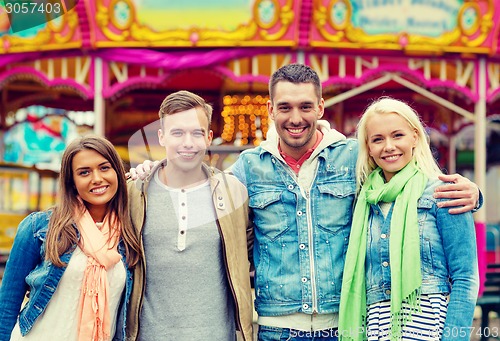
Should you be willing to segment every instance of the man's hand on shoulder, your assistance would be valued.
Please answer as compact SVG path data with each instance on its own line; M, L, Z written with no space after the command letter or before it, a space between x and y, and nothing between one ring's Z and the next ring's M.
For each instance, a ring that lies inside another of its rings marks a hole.
M439 179L449 184L440 186L435 189L434 198L445 198L451 200L443 201L438 203L438 207L455 207L449 210L449 214L455 214L464 213L476 209L479 199L479 188L475 183L464 177L459 174L443 175L439 175Z
M130 171L126 174L127 178L128 178L132 180L137 180L138 179L143 180L147 178L151 172L154 167L160 162L158 161L145 160L144 162L138 165L134 168L131 168Z

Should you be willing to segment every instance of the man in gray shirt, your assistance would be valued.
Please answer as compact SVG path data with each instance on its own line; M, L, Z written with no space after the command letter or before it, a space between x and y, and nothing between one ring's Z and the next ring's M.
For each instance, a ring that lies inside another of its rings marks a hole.
M131 216L144 250L144 259L134 270L134 285L127 313L127 340L228 340L235 340L237 329L243 340L252 341L252 308L247 245L251 245L251 231L248 227L248 196L245 188L236 178L206 166L203 162L205 152L212 140L213 132L209 129L212 109L201 97L187 91L180 91L166 97L161 106L159 114L161 127L158 132L159 143L166 150L166 158L159 163L145 180L137 180L128 184Z

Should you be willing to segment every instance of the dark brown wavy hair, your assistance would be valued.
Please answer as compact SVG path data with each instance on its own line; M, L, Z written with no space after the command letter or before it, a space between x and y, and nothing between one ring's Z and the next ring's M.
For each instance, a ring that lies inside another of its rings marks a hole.
M74 247L79 242L75 220L80 217L75 217L75 212L80 211L81 203L78 198L78 193L74 181L72 163L75 155L84 150L93 150L103 156L117 173L118 185L117 192L109 203L108 211L114 213L115 219L121 224L121 238L124 242L127 262L130 268L137 263L141 254L140 245L131 223L128 204L128 197L124 166L122 161L114 147L108 140L102 137L93 135L89 135L75 139L69 144L63 153L59 179L59 187L58 200L56 206L52 208L52 213L49 224L46 240L46 258L56 266L63 266L67 265L60 260L60 256Z

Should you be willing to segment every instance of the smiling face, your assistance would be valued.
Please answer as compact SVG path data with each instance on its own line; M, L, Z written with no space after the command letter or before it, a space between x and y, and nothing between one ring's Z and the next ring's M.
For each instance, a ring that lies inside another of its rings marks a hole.
M296 83L281 81L275 85L274 90L273 102L268 101L268 109L270 116L274 121L277 132L280 138L280 146L283 152L297 159L298 159L309 149L313 147L316 141L315 136L317 125L317 120L322 117L324 110L324 100L318 98L313 83Z
M207 147L209 147L213 137L213 133L209 128L209 124L207 114L200 108L198 107L172 114L163 116L163 129L158 130L159 144L165 147L168 163L169 173L173 172L184 176L196 174L200 171Z
M418 138L416 132L403 117L395 113L388 113L386 114L376 114L370 117L366 122L367 144L369 154L377 165L382 168L386 181L390 181L394 174L406 166L413 159L413 148L416 146Z
M116 171L112 167L111 163L99 153L90 149L84 149L75 154L72 161L72 171L74 184L79 195L84 202L89 212L95 221L102 221L106 213L109 203L118 191L118 180Z

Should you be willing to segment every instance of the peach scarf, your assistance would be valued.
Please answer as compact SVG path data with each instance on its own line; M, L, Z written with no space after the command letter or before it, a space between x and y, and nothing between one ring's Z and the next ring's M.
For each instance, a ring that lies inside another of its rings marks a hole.
M121 256L117 250L116 246L118 242L120 228L117 226L110 227L110 222L114 222L114 216L108 214L105 218L100 231L87 209L78 221L79 230L81 235L80 240L78 245L88 257L88 261L85 269L79 305L79 311L78 315L79 321L78 341L106 341L110 339L111 321L109 309L108 294L109 286L106 272L121 260Z

